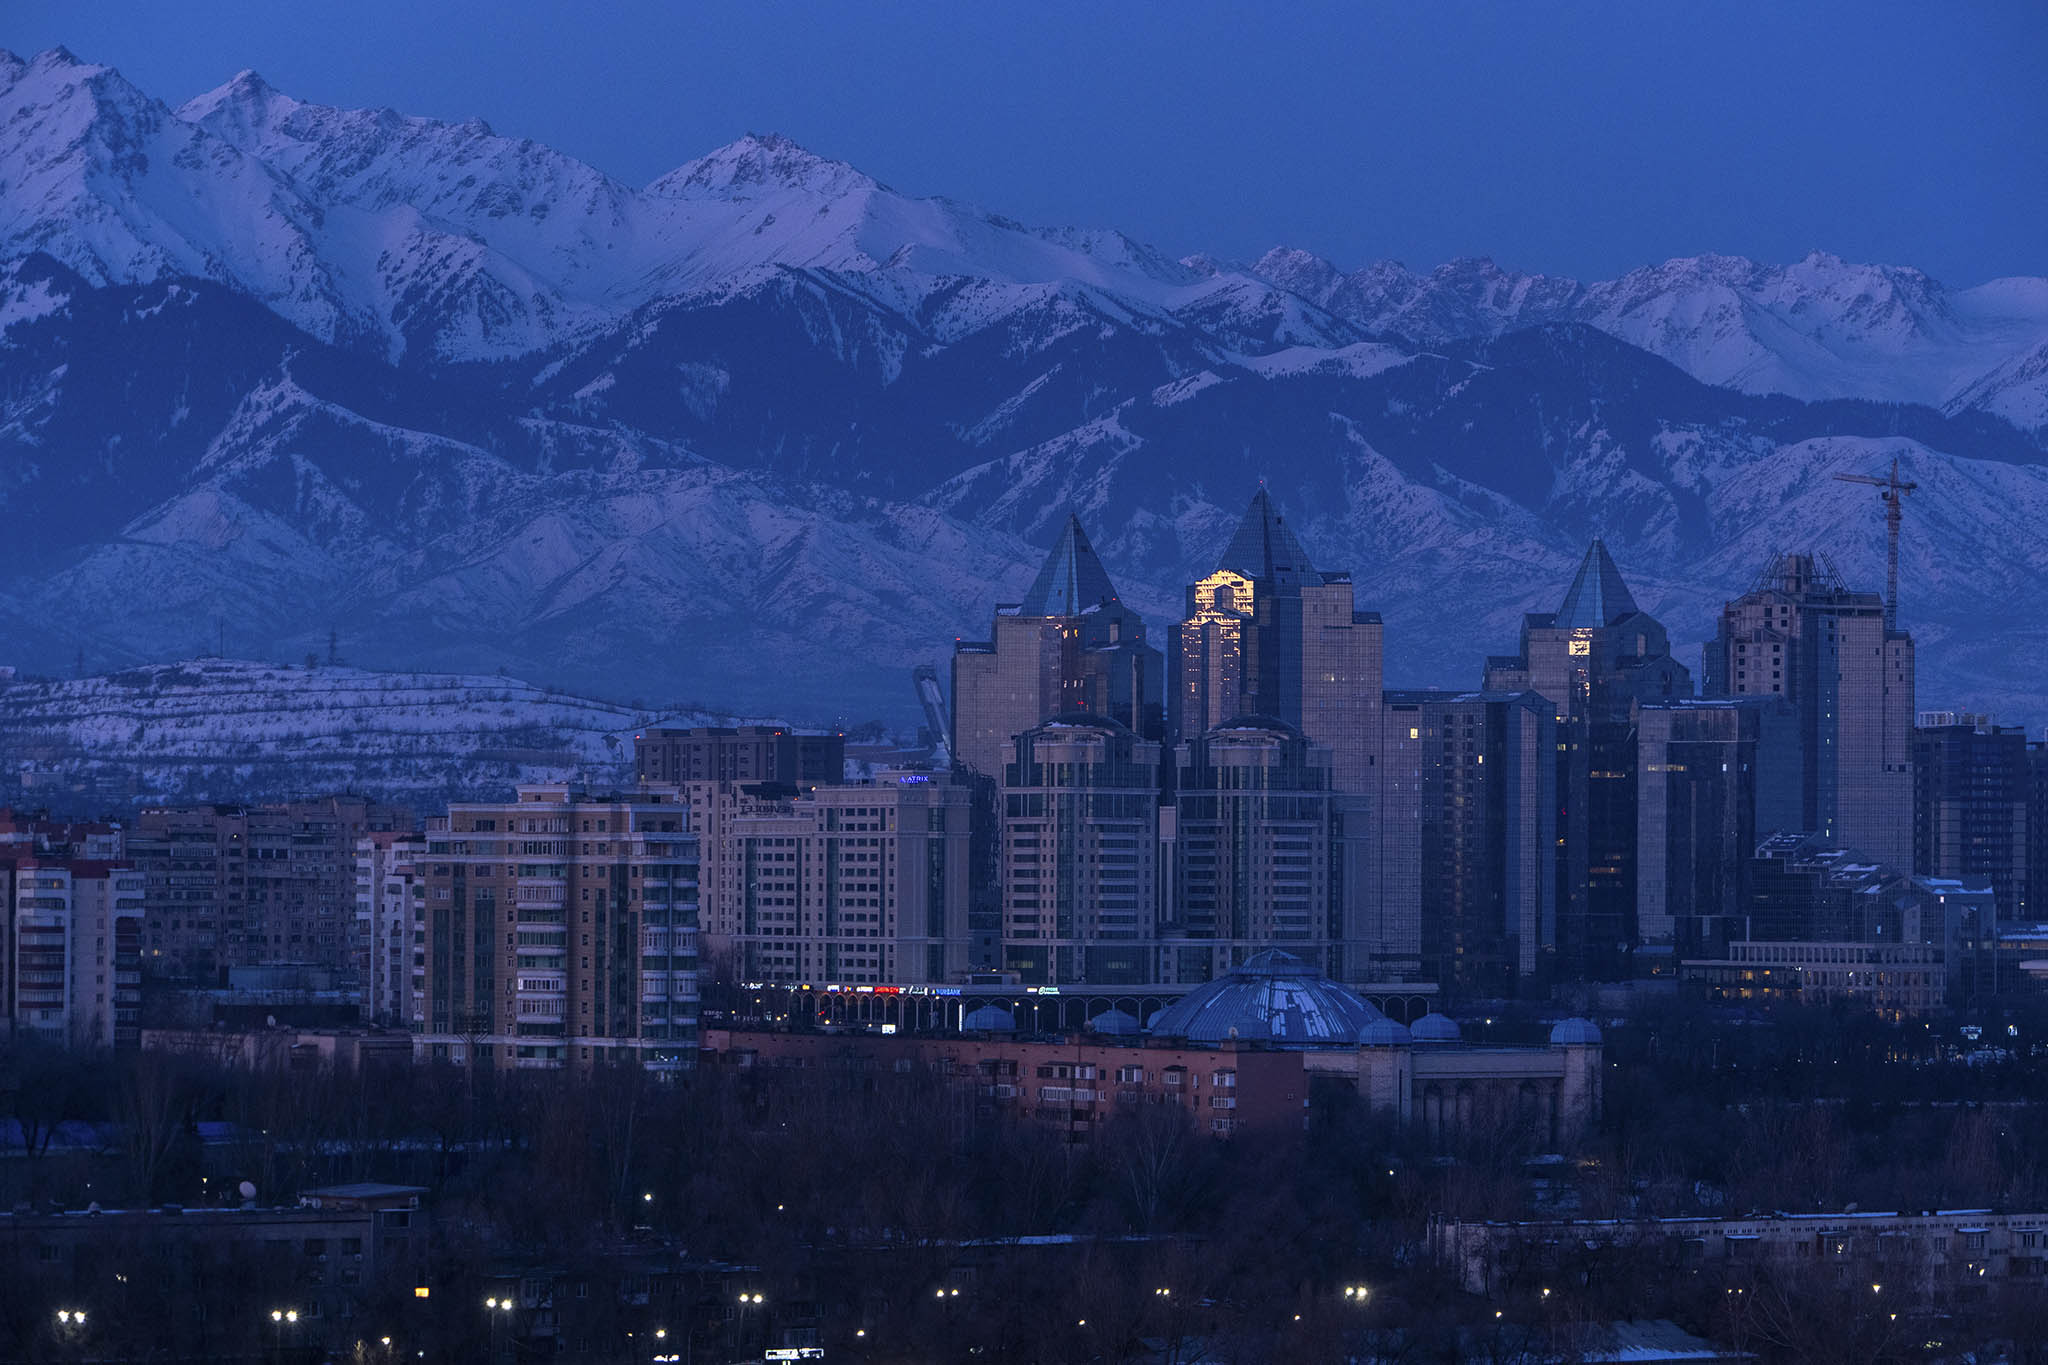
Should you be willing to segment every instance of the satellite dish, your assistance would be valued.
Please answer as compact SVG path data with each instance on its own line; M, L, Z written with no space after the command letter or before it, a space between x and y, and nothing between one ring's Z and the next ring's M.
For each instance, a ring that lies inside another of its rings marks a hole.
M277 1027L277 1021L274 1015L266 1015L266 1026L272 1028Z
M238 1190L243 1199L254 1199L258 1193L256 1185L247 1179L239 1183Z

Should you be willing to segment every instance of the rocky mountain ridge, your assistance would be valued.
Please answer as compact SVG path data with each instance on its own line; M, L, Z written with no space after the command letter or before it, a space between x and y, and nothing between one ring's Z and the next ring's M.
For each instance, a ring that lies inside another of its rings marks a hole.
M1485 654L1511 647L1522 610L1554 608L1587 537L1604 534L1643 602L1689 643L1776 548L1815 547L1863 586L1882 583L1882 525L1867 492L1829 477L1901 461L1922 486L1908 512L1903 620L1920 635L1923 699L2041 721L2048 634L2026 609L2048 580L2048 280L2007 280L1954 292L1908 268L1696 258L1589 285L1459 261L1419 276L1386 262L1351 273L1297 251L1238 266L1169 257L1112 231L1034 229L949 200L913 198L774 135L747 136L637 190L539 144L465 124L304 104L246 73L177 109L62 51L0 61L0 502L15 533L0 543L0 660L51 671L187 656L225 634L233 651L294 659L339 631L350 656L378 666L514 673L611 695L697 696L734 711L912 719L905 669L984 631L994 602L1015 599L1065 513L1079 511L1129 602L1164 626L1263 478L1321 566L1349 569L1388 622L1390 681L1465 687Z

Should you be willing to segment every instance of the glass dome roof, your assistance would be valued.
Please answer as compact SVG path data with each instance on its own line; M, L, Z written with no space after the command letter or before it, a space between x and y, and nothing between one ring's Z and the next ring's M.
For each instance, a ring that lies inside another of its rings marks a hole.
M1386 1019L1383 1014L1355 992L1331 980L1304 960L1278 949L1257 954L1223 976L1195 988L1156 1015L1148 1031L1156 1037L1184 1038L1194 1043L1219 1043L1231 1038L1297 1047L1356 1046L1367 1028Z

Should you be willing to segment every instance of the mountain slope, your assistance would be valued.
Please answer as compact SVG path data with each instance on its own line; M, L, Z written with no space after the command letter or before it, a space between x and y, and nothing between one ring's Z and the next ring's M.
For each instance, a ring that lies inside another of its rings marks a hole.
M0 795L7 800L245 800L344 790L430 805L452 799L504 799L520 781L618 782L631 776L633 734L650 723L727 723L729 718L700 714L660 716L503 677L377 673L344 666L289 667L218 658L200 659L66 681L0 683L0 747L13 765L0 773Z
M1319 565L1355 572L1361 605L1384 612L1394 681L1469 686L1484 654L1512 647L1522 611L1553 609L1588 536L1602 534L1677 641L1696 641L1774 549L1828 552L1860 586L1881 582L1882 525L1865 491L1830 477L1902 460L1923 486L1908 511L1904 619L1920 634L1924 698L2038 721L2048 633L2017 630L2048 577L2048 547L2027 530L2048 513L2048 280L2007 280L1955 292L1906 267L1856 266L1820 254L1786 267L1702 256L1591 284L1458 261L1421 276L1385 262L1349 273L1304 252L1276 250L1249 267L1169 258L1113 232L1031 228L951 200L912 197L781 138L750 134L636 190L547 147L466 124L305 104L245 73L173 111L106 70L59 52L0 62L0 502L0 620L9 662L46 672L137 664L214 649L298 659L338 632L350 658L385 667L511 672L607 695L683 696L818 719L915 716L904 670L985 632L990 609L1020 592L1067 512L1079 510L1129 602L1163 625L1217 553L1257 481L1267 480Z

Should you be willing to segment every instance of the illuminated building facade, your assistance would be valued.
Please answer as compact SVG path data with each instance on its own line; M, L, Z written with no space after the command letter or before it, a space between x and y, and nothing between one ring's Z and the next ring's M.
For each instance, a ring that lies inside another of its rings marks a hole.
M1287 723L1328 749L1335 789L1358 795L1377 791L1383 640L1379 614L1356 611L1350 574L1317 572L1295 535L1261 487L1212 573L1188 588L1186 616L1173 635L1169 729L1182 742L1240 715L1258 713Z

